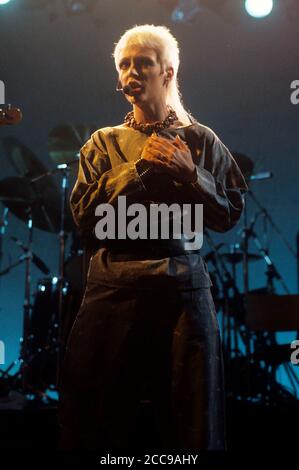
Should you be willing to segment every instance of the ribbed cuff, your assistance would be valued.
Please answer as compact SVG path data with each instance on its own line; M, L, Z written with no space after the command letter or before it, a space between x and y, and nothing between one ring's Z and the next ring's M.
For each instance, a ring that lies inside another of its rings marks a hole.
M148 185L149 179L152 174L153 170L153 167L151 163L146 160L142 158L139 158L135 163L136 169L140 178L145 189L149 189Z

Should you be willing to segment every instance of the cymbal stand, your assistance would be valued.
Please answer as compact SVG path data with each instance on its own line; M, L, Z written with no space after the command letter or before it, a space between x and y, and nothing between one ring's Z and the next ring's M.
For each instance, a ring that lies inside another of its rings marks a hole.
M61 215L60 226L59 239L60 243L59 260L59 274L58 289L59 297L58 316L59 322L58 329L59 327L58 336L59 346L58 353L57 376L57 385L59 381L60 370L63 357L64 353L64 349L65 345L62 342L63 334L62 336L63 316L63 297L65 284L64 275L65 253L66 231L65 232L66 211L67 207L68 195L69 178L70 168L68 164L61 164L57 167L62 171L61 190Z
M248 218L247 199L245 194L244 196L243 224L242 236L243 246L243 291L245 298L248 293L249 289L249 262L248 258L249 234L247 226L248 226ZM249 329L245 323L245 333L244 337L246 362L246 380L247 396L250 397L251 395L250 370L251 344L251 337Z
M33 189L38 195L38 203L42 211L44 216L44 220L45 220L47 225L50 232L54 233L55 231L53 224L47 212L45 205L44 198L40 197L38 188L36 183L40 180L47 176L51 174L51 171L47 171L49 172L44 173L32 178L28 177L28 180Z
M66 291L66 285L64 275L65 253L66 238L67 236L65 225L66 219L66 213L68 198L69 175L70 171L70 165L75 162L67 163L57 165L56 169L48 172L40 176L41 177L58 172L62 174L61 183L61 194L60 217L59 246L58 280L57 282L58 294L58 312L53 311L50 329L48 335L48 343L47 347L49 350L54 349L57 354L56 381L56 386L58 386L61 365L64 352L64 348L62 331L63 321L63 302ZM55 320L57 312L58 314L58 324Z
M69 182L70 166L78 162L75 160L68 163L59 164L56 168L38 176L32 180L34 182L44 177L58 173L62 173L61 184L61 195L60 218L59 247L58 284L57 282L58 290L58 335L49 331L49 338L54 338L58 337L58 344L56 345L58 353L57 366L57 385L59 381L59 373L64 351L64 344L62 344L63 299L65 288L64 270L65 258L65 247L67 234L65 225L66 221L66 213L68 198L68 190ZM50 322L56 327L55 321ZM55 317L55 312L53 312L53 320Z
M28 232L28 241L27 254L25 262L25 279L24 302L23 329L23 334L21 342L21 365L22 387L23 392L26 392L26 360L28 352L28 337L30 324L31 302L30 296L31 286L31 270L32 250L33 230L32 219L32 215L31 208L28 208L28 218L27 222Z
M257 200L250 190L249 194L256 203L260 210L248 227L244 227L242 235L243 239L245 242L243 246L245 252L248 245L248 239L252 239L260 254L263 258L266 264L267 290L270 295L275 293L274 279L275 280L279 281L286 294L291 294L287 286L270 257L268 249L264 245L254 229L255 224L259 215L262 214L264 217L264 222L267 220L270 221L272 226L279 234L292 253L293 253L293 249L284 238L280 231L276 226L268 212ZM257 346L261 347L261 340L266 347L275 347L277 344L275 333L269 332L262 337L258 336L256 339L256 344L253 346L255 350ZM269 382L267 388L268 391L266 399L275 399L274 395L271 397L271 391L275 390L276 380L276 366L272 366L268 372L269 376ZM265 222L264 225L264 239L267 244L266 229ZM244 279L244 290L247 294L246 289L246 279Z
M265 247L258 236L254 230L254 226L257 220L257 216L256 216L250 226L243 229L243 240L247 242L243 246L245 252L248 247L248 242L249 238L252 238L254 243L265 262L267 266L266 274L267 278L267 286L269 293L274 293L275 289L274 287L273 280L276 279L280 282L284 290L287 294L291 294L287 286L270 257L267 247ZM266 209L259 205L261 209L260 214L262 214L267 220L271 220L271 226L276 227L271 217ZM244 281L244 293L248 293L248 283ZM251 191L249 192L256 202L257 200L253 195ZM292 253L296 254L290 246ZM280 235L284 238L279 230L278 231ZM285 242L289 245L286 239ZM247 272L248 275L248 269Z
M230 308L229 297L230 299L229 292L231 288L235 298L240 298L240 293L234 279L231 274L227 269L225 264L218 250L222 244L218 248L214 243L208 232L205 229L204 234L214 252L209 257L214 266L222 287L222 295L224 302L222 305L222 341L224 348L224 358L226 374L226 387L229 394L232 393L231 374L230 361L232 360L233 352L238 357L241 353L238 347L238 341L235 342L235 348L232 350L232 334ZM235 334L233 338L236 338ZM236 329L236 322L235 327Z
M62 194L61 197L61 214L60 227L59 238L60 242L59 263L59 271L60 279L64 279L64 271L65 253L65 249L66 233L65 229L66 209L67 205L68 187L68 181L70 169L66 163L61 170L63 175L61 183Z
M0 220L0 271L1 271L3 256L3 241L5 234L6 228L8 224L7 215L8 217L8 211L9 211L7 207L4 207L3 214Z
M237 356L240 355L240 350L238 344L238 332L242 333L238 331L237 316L238 314L241 315L241 312L238 311L231 315L232 329L232 333L234 341L234 347L233 351ZM237 285L237 281L236 264L232 258L231 264L231 268L233 285L235 286ZM230 246L230 251L232 255L236 253L239 247L239 244L233 244L231 245ZM233 292L233 297L237 302L240 298L240 293L236 287Z
M271 216L265 207L262 206L262 205L254 194L251 190L248 190L248 193L247 193L257 206L264 215L272 227L276 232L282 241L285 245L289 252L293 255L296 260L297 256L296 252L290 244L276 224Z

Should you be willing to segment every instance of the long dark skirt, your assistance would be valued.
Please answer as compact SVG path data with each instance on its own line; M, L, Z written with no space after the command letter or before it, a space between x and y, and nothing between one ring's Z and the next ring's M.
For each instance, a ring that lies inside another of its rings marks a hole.
M62 447L77 449L110 449L159 447L163 448L220 450L224 448L224 397L222 357L218 324L210 289L180 290L172 288L152 289L113 288L89 282L84 299L71 332L62 370L61 385L61 400L59 416L62 427Z

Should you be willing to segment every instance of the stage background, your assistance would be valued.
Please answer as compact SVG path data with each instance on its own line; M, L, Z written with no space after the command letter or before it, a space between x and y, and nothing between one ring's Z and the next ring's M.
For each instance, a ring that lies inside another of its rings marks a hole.
M21 2L13 1L0 9L0 78L6 86L6 102L19 106L23 112L23 120L18 126L0 128L0 137L15 136L31 149L49 169L55 167L49 157L47 145L48 135L52 128L63 123L95 125L101 127L119 124L129 108L123 96L115 91L117 77L112 57L113 45L124 31L136 24L150 23L167 25L177 38L181 47L180 85L185 104L199 121L213 129L230 150L244 153L254 161L255 171L273 171L273 179L251 183L251 188L261 204L265 207L293 249L298 229L299 107L291 103L291 81L299 79L298 62L298 32L299 10L295 1L292 10L285 7L291 2L281 2L268 18L257 20L246 15L235 1L232 10L203 10L190 23L174 24L170 18L170 8L158 1L103 0L98 2L93 12L79 15L68 15L62 2L40 2L44 7L29 10L21 7ZM18 356L23 314L24 276L24 264L0 278L0 338L6 345L6 366ZM274 231L268 226L270 255L291 293L297 293L296 261ZM52 277L58 274L59 236L35 229L33 250L50 266ZM9 237L14 235L26 243L27 233L25 224L10 213L8 227L4 238L2 268L22 254ZM265 263L260 261L250 265L250 289L265 286ZM241 223L225 235L211 234L215 242L231 243L240 240ZM16 174L0 146L1 179ZM45 277L33 266L32 279L32 293L34 293L37 281ZM252 202L248 201L249 219L256 209ZM257 233L262 236L262 222L256 224ZM238 268L238 285L242 286L241 269ZM204 253L211 249L205 240ZM278 293L284 293L280 286L276 283Z

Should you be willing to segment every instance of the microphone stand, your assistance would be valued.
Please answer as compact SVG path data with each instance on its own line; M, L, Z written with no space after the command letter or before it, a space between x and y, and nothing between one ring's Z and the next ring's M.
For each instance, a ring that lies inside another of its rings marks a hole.
M61 367L64 354L64 350L65 346L63 343L63 298L65 283L64 275L65 255L65 248L66 234L65 227L66 213L68 193L69 179L70 168L68 164L61 164L59 166L62 171L61 190L62 188L61 201L61 217L60 224L59 241L60 245L59 256L59 270L58 291L59 295L58 310L58 320L59 318L58 327L58 340L59 344L58 348L57 371L56 385L58 386Z
M274 290L273 285L273 279L275 278L281 282L282 286L287 294L290 294L289 290L280 274L278 272L275 266L269 256L267 248L264 248L260 240L256 234L253 230L253 226L251 226L248 232L248 237L252 237L256 246L263 257L267 265L268 284L270 291ZM283 242L290 252L295 258L297 261L297 256L296 252L289 243L275 223L265 207L262 206L252 191L248 190L248 194L255 203L260 210L264 217L270 224L279 236Z
M65 227L68 191L69 181L70 165L77 163L79 159L77 159L67 163L60 164L53 170L48 171L31 180L33 182L47 176L52 175L58 172L62 172L61 187L61 214L60 221L59 242L58 283L58 347L57 349L58 353L57 362L56 383L57 387L59 383L59 378L62 360L64 352L64 346L62 338L63 303L63 299L65 287L64 271L65 257L65 252L66 232ZM75 157L79 157L78 153Z
M30 297L31 277L31 267L32 253L31 251L32 247L33 235L32 212L30 207L28 210L28 220L27 224L28 228L28 247L25 259L25 284L24 305L23 328L23 334L21 342L21 365L20 370L22 382L22 390L25 394L27 392L26 381L27 372L26 367L27 369L26 361L28 354L28 338L30 325L31 307Z
M249 188L244 198L243 223L243 228L241 233L243 253L243 288L244 300L248 294L249 290L249 272L248 249L249 245L248 243L249 239L252 234L253 224L249 227L248 226L247 196L250 195L255 201L258 205L261 210L264 211L266 210L261 206L253 195ZM250 396L250 368L251 346L251 336L249 330L246 324L245 335L245 346L247 366L247 388L248 396ZM248 179L248 181L261 180L272 178L273 175L272 172L266 171L255 175L251 175Z
M244 285L244 292L245 296L249 293L248 284L248 241L251 237L254 243L265 262L267 267L266 273L267 279L267 290L269 294L275 293L275 289L273 281L277 279L281 284L286 293L289 294L289 289L271 259L266 244L265 247L254 230L254 226L257 220L258 216L257 214L249 226L247 226L247 212L245 208L244 215L244 227L242 232L243 246L243 263ZM283 240L291 252L294 253L293 249L284 238L282 234L275 224L265 208L259 203L251 191L248 191L249 194L259 208L261 213L264 217L264 221L269 220L272 226L277 232ZM248 368L248 373L250 369L250 362L251 354L249 329L246 326L246 335L248 342L246 340L246 352ZM263 338L264 343L266 341L267 345L273 347L277 344L275 334L269 332L267 336ZM270 372L269 378L270 382L267 386L270 390L275 381L275 367ZM248 376L248 386L250 386L249 374Z
M235 349L232 349L232 329L230 311L230 298L229 294L231 290L233 294L233 298L240 299L240 293L234 278L228 270L218 250L207 230L205 228L204 234L209 244L213 250L213 256L210 255L210 261L212 262L222 286L222 294L223 298L222 305L222 339L224 358L226 381L226 387L227 395L230 396L234 394L234 387L231 366L233 358L231 353L234 352L235 357L240 357L240 352L238 347L237 334L237 325L235 319L234 326Z
M296 259L297 257L296 252L292 247L281 231L277 226L268 212L265 207L263 207L251 190L248 190L248 194L267 219L272 227L276 232L279 236L289 251L295 258Z
M245 195L244 199L243 222L243 226L242 237L243 241L242 245L243 251L243 290L244 300L245 300L249 290L249 273L248 252L248 248L249 232L247 226L248 222L248 218L247 201ZM246 378L247 396L250 397L251 391L250 368L251 346L250 342L251 336L248 327L245 322L245 346L246 368Z

